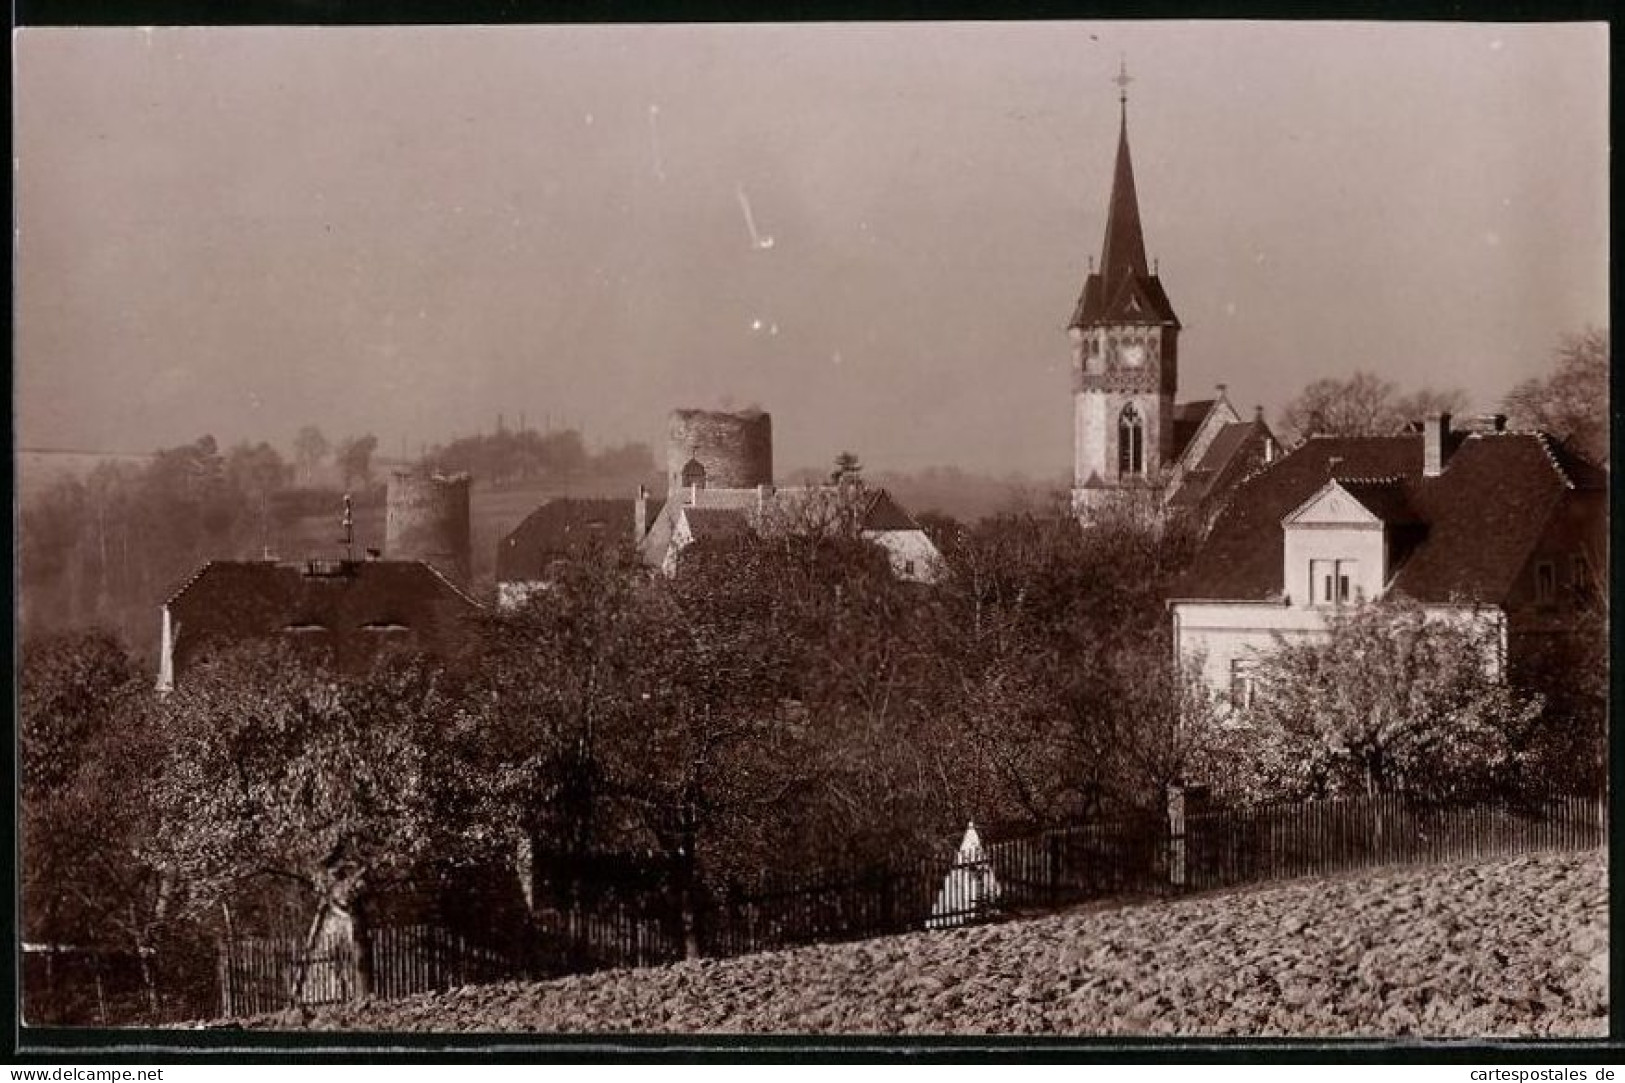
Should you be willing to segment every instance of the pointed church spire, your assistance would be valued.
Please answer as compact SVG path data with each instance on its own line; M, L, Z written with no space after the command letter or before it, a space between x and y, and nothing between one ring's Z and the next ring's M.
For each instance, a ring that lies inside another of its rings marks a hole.
M1106 228L1101 265L1106 297L1111 298L1126 278L1147 275L1147 260L1134 180L1126 127L1126 90L1131 78L1127 75L1125 61L1114 81L1120 88L1120 134Z

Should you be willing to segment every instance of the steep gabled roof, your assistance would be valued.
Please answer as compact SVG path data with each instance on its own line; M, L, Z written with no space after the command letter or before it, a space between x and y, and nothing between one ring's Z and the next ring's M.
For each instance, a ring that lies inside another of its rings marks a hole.
M612 543L632 538L634 526L634 500L628 499L575 498L554 498L540 505L498 543L496 578L505 582L542 579L548 564L596 543ZM658 513L658 505L651 501L650 522Z
M752 533L751 525L744 511L736 508L723 508L690 506L684 508L681 513L686 520L691 537L696 541L743 537Z
M1219 400L1215 399L1208 399L1175 404L1172 421L1173 425L1173 462L1179 460Z
M861 522L861 529L879 531L903 531L920 529L919 525L891 496L888 491L882 488L874 492L870 497L863 511Z
M1389 588L1422 602L1477 601L1495 603L1505 598L1556 508L1576 484L1561 453L1553 454L1549 439L1534 433L1466 434L1436 477L1423 477L1423 435L1313 438L1240 484L1218 518L1195 561L1172 592L1174 599L1259 601L1283 596L1283 519L1334 477L1384 520L1410 531L1406 554ZM1593 489L1607 481L1581 466L1575 468Z
M1384 524L1394 526L1415 524L1421 521L1407 496L1405 479L1399 475L1383 478L1347 478L1339 481L1340 486L1363 507Z
M295 635L329 652L342 668L366 665L387 642L433 653L449 653L461 639L460 623L482 607L425 561L380 561L317 561L304 564L242 561L209 561L167 601L174 630L176 668L206 643L231 645Z
M1193 465L1187 467L1179 476L1177 486L1169 499L1170 506L1178 508L1218 507L1245 478L1263 467L1268 449L1274 438L1261 417L1249 421L1232 421L1221 426Z

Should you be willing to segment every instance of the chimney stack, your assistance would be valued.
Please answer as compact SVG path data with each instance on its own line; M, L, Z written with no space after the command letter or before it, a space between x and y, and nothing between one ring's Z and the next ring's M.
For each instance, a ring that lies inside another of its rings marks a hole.
M640 483L634 505L634 543L641 543L648 531L647 515L648 507L648 489Z
M1424 477L1436 477L1442 473L1449 452L1448 445L1450 430L1451 415L1447 413L1432 413L1424 420L1424 456L1423 473Z

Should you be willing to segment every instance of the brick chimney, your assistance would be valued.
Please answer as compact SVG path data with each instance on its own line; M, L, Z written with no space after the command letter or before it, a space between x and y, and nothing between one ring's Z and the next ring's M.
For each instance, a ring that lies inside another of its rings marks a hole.
M1424 437L1424 456L1423 473L1425 477L1436 477L1442 473L1449 453L1449 446L1451 414L1446 413L1432 413L1426 418L1423 425Z

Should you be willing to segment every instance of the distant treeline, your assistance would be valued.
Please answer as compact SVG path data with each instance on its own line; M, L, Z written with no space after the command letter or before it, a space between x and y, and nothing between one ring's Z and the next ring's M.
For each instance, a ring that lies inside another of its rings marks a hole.
M136 655L155 660L160 631L159 606L186 577L208 560L305 556L313 517L331 517L331 532L320 536L338 547L343 495L349 493L357 509L382 506L386 484L374 458L379 440L370 433L331 442L316 427L307 425L295 435L291 459L268 443L241 443L224 450L213 436L159 451L148 460L108 459L83 472L64 474L25 488L20 517L20 620L24 636L94 626L111 629ZM426 454L424 464L445 471L469 470L479 483L550 482L599 478L623 488L648 477L655 467L647 445L629 444L589 453L575 429L540 434L529 430L459 438Z
M478 484L497 486L519 483L556 482L584 476L641 479L655 471L655 461L647 443L626 443L589 454L579 432L568 429L543 433L527 428L518 430L500 429L493 433L461 437L433 449L424 456L424 465L441 472L468 472Z

